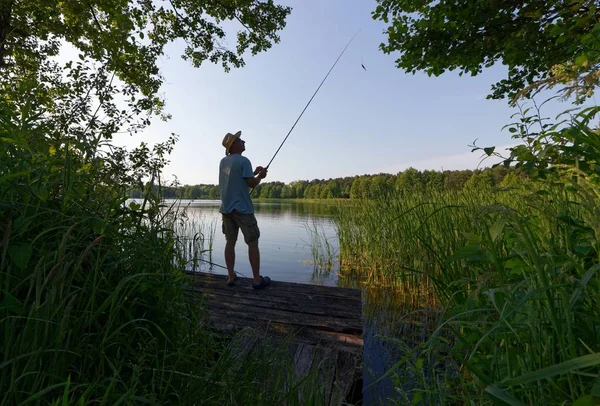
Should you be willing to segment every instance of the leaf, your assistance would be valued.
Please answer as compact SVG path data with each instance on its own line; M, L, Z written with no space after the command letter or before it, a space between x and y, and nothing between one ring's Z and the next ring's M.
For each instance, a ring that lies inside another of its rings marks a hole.
M10 312L12 312L18 315L22 314L23 307L21 302L16 298L9 293L5 293L4 298L0 304L0 309L6 309Z
M573 402L572 406L595 406L593 396L589 395L588 395L581 397L574 402Z
M421 371L424 363L423 358L418 358L416 363L415 366L417 370Z
M494 152L495 148L496 147L486 147L485 149L484 147L484 151L489 157Z
M423 392L419 390L417 390L412 400L412 405L417 405L422 402L423 402L424 398L423 396Z
M600 373L591 391L592 396L597 397L595 398L600 398Z
M37 197L44 202L47 200L48 196L48 188L44 185L40 185L38 188L34 189L34 191Z
M575 65L580 66L585 66L588 60L587 56L584 54L580 54L575 60Z
M521 257L515 257L506 261L504 265L505 269L510 270L510 274L513 275L520 275L523 271L525 264Z
M568 310L571 311L578 300L588 282L589 282L598 269L600 269L600 264L597 264L588 269L588 270L585 274L580 280L578 285L573 292L569 301Z
M19 268L22 270L26 269L32 254L32 247L28 244L21 244L9 246L8 251L11 259L15 264Z
M497 239L497 238L502 232L506 224L506 219L501 218L496 221L492 226L489 231L493 242Z
M525 406L525 404L521 402L508 393L494 385L489 385L485 390L492 399L498 400L504 402L499 404L507 404L513 406ZM499 402L493 402L497 404Z
M528 383L550 378L559 375L568 373L575 370L595 366L600 364L600 353L595 353L575 358L549 367L540 369L536 371L525 374L519 377L501 381L502 386L522 385Z
M459 260L463 259L469 261L480 261L486 259L486 254L482 247L477 245L467 245L469 246L462 247L458 249L450 256L446 259L450 263Z
M105 222L98 218L91 218L90 221L92 228L94 232L95 233L99 235L103 234L105 229Z

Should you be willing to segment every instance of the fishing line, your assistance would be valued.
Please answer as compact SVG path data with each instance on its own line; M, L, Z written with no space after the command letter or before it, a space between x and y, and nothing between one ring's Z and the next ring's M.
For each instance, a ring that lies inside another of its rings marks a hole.
M227 267L216 263L210 262L212 261L205 260L201 258L197 258L195 259L206 263L212 266L214 266L227 270ZM235 274L244 278L250 279L247 276L240 272L236 271L234 271Z
M308 102L291 128L281 144L269 162L265 169L268 169L270 165L289 136L304 113L328 77L350 44L359 32L360 32L360 28L353 36L347 44L334 63Z

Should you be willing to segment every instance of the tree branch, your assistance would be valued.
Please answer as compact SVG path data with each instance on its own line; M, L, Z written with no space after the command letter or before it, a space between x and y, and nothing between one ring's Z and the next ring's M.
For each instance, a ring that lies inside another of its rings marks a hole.
M2 1L3 6L0 9L0 68L7 66L5 59L6 54L7 50L7 39L9 35L12 31L10 22L12 14L12 8L15 0L9 0L8 2Z

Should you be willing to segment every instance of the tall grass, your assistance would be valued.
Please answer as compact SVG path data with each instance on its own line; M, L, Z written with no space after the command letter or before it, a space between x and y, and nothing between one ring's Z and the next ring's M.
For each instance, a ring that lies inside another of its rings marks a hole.
M191 302L186 295L191 285L185 276L190 260L208 250L216 226L210 224L207 231L188 222L178 207L162 205L160 196L151 194L154 182L159 179L163 145L154 150L158 158L146 147L129 155L122 153L105 156L91 145L54 141L45 132L51 125L20 129L11 127L10 117L0 114L0 283L0 405L40 404L91 404L108 405L131 404L214 404L304 404L306 397L320 404L326 393L325 385L314 376L318 366L310 368L306 377L298 377L285 342L277 347L266 342L242 354L241 335L217 332L210 328L208 313L201 300ZM125 197L135 177L131 173L132 167L149 178L142 201L130 201ZM193 227L199 233L193 242L181 240L182 228Z
M163 212L173 218L172 227L173 235L175 244L180 255L179 257L181 261L180 266L188 270L195 271L207 267L212 270L214 241L216 233L217 222L214 218L208 223L203 218L191 217L188 214L188 205L178 200L167 205Z
M284 400L289 404L300 404L300 387L292 385L294 374L292 359L285 351L267 347L249 353L243 358L237 357L239 336L223 337L208 328L202 303L191 304L185 297L186 282L183 270L174 259L182 256L175 243L173 217L161 216L138 223L137 218L143 214L117 204L83 205L64 210L58 202L41 203L30 196L30 204L4 199L0 200L2 215L0 255L0 333L2 337L0 371L0 404L6 405L30 403L81 404L280 404ZM319 398L325 389L315 383L301 387L303 396Z
M402 319L421 312L438 314L426 338L417 341L389 329L383 333L409 356L401 357L388 373L423 377L414 380L409 388L397 384L395 398L399 403L414 402L453 404L570 404L575 401L587 402L600 396L600 278L598 272L598 187L581 177L581 182L568 186L564 183L532 183L518 189L502 190L471 189L460 192L440 192L418 195L405 195L392 192L374 201L357 201L351 210L339 209L336 219L340 242L340 260L347 273L360 276L368 291L378 285L395 286L402 297L402 306L393 310L393 319ZM444 359L457 367L454 373L446 374L452 367L427 368ZM383 295L373 294L367 307L377 308Z
M205 231L187 222L182 209L161 204L162 171L177 139L175 135L152 147L143 142L129 151L111 144L115 133L136 133L146 127L161 108L129 87L113 84L114 75L105 65L86 60L59 65L30 55L18 60L26 63L0 69L0 262L0 405L44 404L120 405L125 404L250 404L301 404L300 395L319 400L327 391L317 382L304 387L294 384L295 371L287 350L260 345L242 353L240 337L211 330L206 307L188 299L190 284L185 275L191 260L210 250L214 226ZM192 242L180 239L185 226L199 232ZM143 198L136 202L125 198L132 189L143 190Z
M335 237L328 236L321 222L317 219L312 218L312 225L305 224L305 228L309 237L309 241L306 242L310 246L313 266L313 277L327 276L334 270L336 263L338 254L338 250L334 243L331 241Z

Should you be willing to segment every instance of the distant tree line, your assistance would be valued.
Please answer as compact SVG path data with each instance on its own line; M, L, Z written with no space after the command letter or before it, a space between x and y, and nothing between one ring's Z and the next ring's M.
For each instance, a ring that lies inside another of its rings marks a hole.
M504 187L516 185L525 177L524 173L515 169L501 166L479 170L451 170L442 171L428 170L420 171L413 168L409 168L394 175L383 173L372 175L359 175L351 177L294 181L288 184L281 182L266 182L259 185L253 193L253 198L300 199L329 199L342 198L363 199L374 198L392 190L411 192L416 192L442 190L459 190L472 187L480 188L485 187ZM171 186L163 187L161 191L164 198L199 199L219 199L218 185L206 184L195 185ZM142 192L138 190L131 190L131 197L136 198L142 197Z

